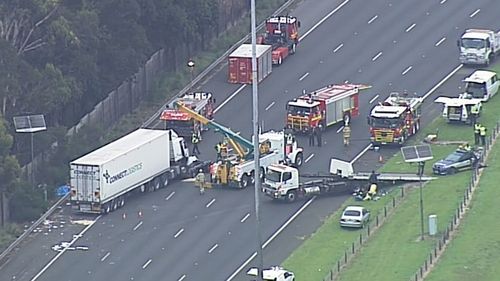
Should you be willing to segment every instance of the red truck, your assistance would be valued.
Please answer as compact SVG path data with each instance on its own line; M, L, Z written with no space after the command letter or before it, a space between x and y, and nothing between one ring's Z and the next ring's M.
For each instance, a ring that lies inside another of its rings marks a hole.
M297 44L299 43L299 35L298 30L300 26L300 21L298 21L296 17L288 16L275 16L266 20L265 26L266 30L265 34L261 35L257 38L257 44L272 45L272 63L280 66L285 58L295 53Z

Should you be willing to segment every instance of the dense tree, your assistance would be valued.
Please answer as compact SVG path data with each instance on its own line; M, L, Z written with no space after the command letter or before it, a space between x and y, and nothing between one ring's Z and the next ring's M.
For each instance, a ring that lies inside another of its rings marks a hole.
M7 192L7 194L11 194L18 185L21 172L20 166L15 157L10 155L10 150L13 144L13 137L9 134L5 125L5 121L0 118L0 183L0 192Z

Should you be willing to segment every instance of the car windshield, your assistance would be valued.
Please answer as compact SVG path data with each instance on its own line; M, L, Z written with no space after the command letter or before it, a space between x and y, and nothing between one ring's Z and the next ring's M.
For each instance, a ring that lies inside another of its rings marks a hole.
M466 86L466 92L472 95L473 98L482 98L485 96L486 92L486 90L485 83L478 83L468 82Z
M304 116L308 116L313 112L312 107L306 107L291 105L289 105L288 108L288 114L295 115Z
M277 171L271 170L273 169L268 169L268 173L267 171L265 178L267 181L274 182L279 182L281 181L281 177L282 173Z
M485 47L485 41L482 39L474 39L466 38L461 40L461 46L467 48L471 48L480 49Z
M344 212L344 216L346 216L359 217L361 214L361 212L356 210L347 210Z
M377 128L397 128L400 126L401 122L402 121L398 118L383 118L371 117L371 121L370 122L372 127Z
M463 155L464 154L459 152L455 152L449 155L444 159L447 161L454 162L458 162Z

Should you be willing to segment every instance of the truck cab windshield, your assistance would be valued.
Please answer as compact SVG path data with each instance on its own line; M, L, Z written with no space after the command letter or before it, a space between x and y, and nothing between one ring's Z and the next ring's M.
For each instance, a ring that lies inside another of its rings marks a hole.
M472 95L473 98L483 98L486 94L486 88L485 83L478 83L468 82L466 86L466 91L467 93Z
M282 173L277 171L275 171L271 169L270 168L266 174L265 179L271 182L276 182L276 183L281 181L281 177Z
M370 123L372 127L377 128L390 128L388 129L396 128L400 127L401 123L401 119L397 118L381 118L371 117Z
M303 117L308 116L312 113L316 111L315 107L304 107L291 105L289 106L288 107L288 114L296 116L296 115L301 116Z
M475 39L465 38L461 40L461 46L465 48L473 48L478 49L485 48L485 41L482 39Z

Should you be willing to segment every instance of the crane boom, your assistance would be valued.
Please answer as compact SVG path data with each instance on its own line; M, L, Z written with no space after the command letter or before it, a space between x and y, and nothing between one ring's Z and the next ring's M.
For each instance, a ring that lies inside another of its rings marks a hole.
M199 114L195 111L186 106L180 102L176 102L176 106L179 110L188 114L194 119L199 122L208 127L210 127L223 134L229 139L231 144L242 159L250 157L253 153L253 143L249 141L233 131L226 127L221 125L216 122L205 117Z

